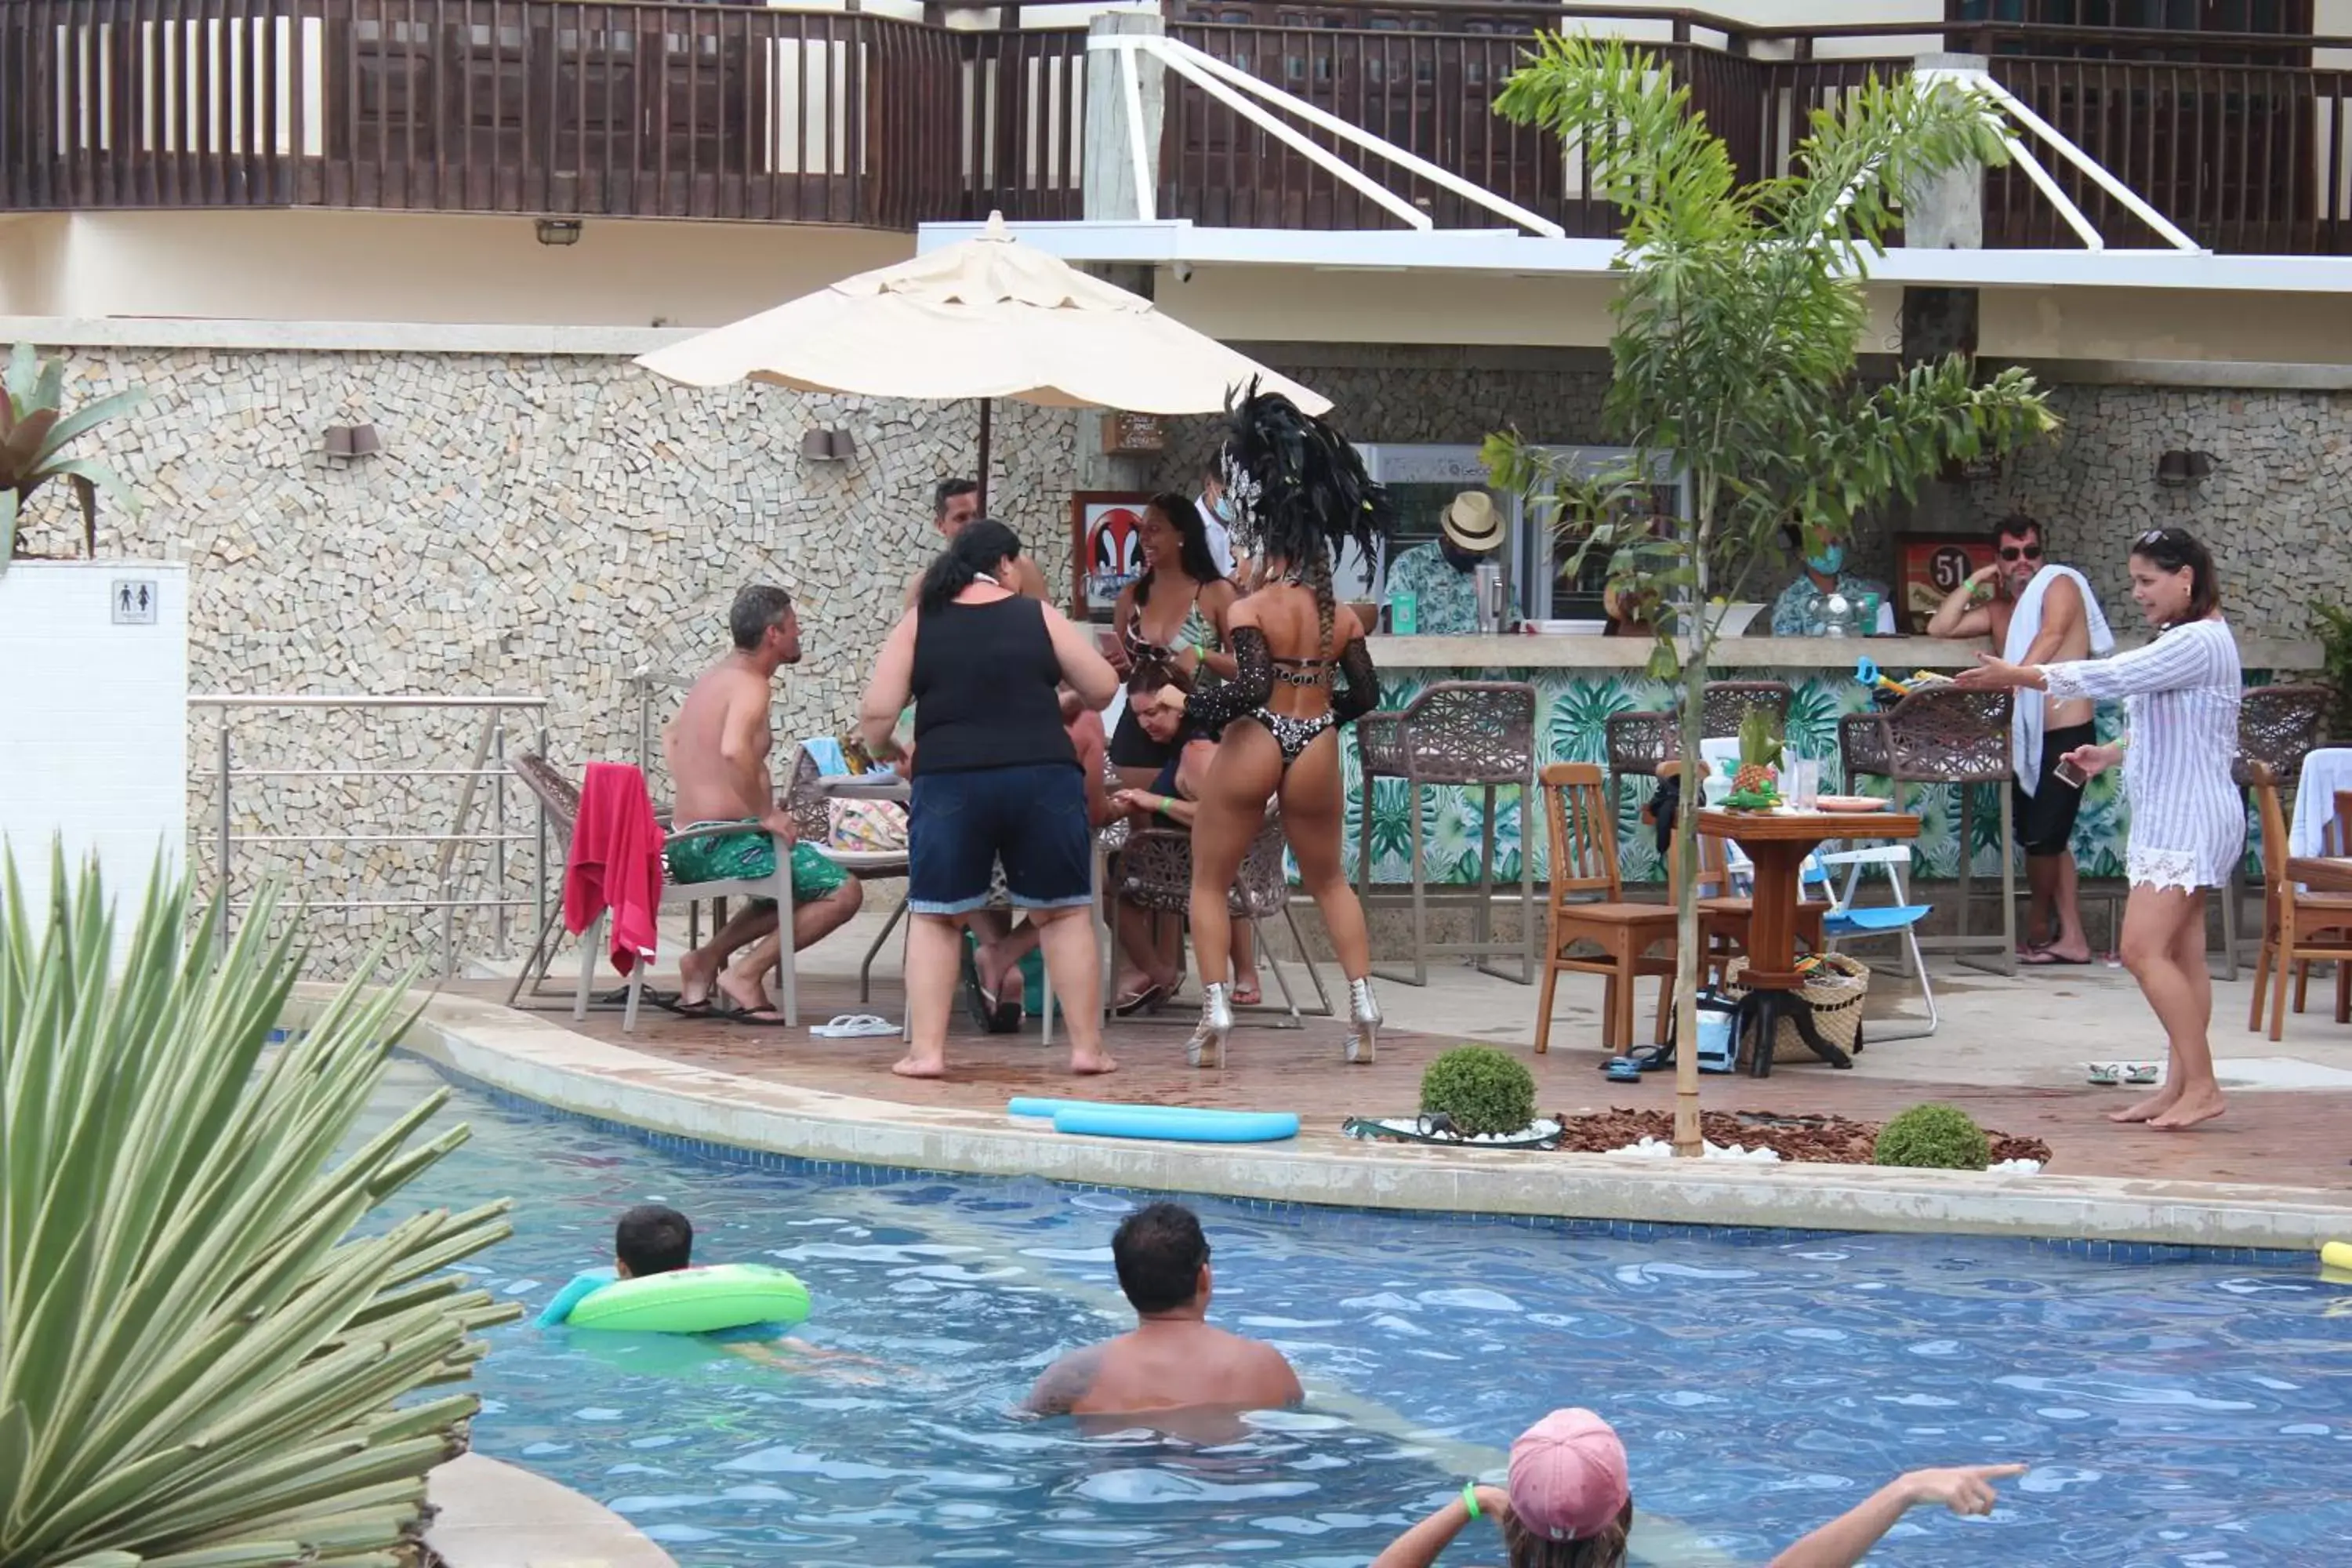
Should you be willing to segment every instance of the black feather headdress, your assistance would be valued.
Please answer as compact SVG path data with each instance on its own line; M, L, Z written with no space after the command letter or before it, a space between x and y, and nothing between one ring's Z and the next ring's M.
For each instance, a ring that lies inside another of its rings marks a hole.
M1238 541L1244 553L1304 565L1319 553L1337 565L1344 547L1352 543L1369 564L1395 525L1394 509L1385 489L1369 477L1356 450L1334 425L1305 413L1281 393L1263 392L1255 379L1245 390L1237 389L1231 398L1221 460L1223 486L1234 507Z

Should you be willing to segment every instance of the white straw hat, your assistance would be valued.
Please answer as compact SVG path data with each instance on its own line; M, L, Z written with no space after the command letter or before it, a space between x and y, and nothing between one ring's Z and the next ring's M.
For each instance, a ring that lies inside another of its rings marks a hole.
M1458 493L1444 512L1441 525L1444 535L1459 548L1471 552L1482 552L1494 549L1503 542L1504 527L1491 497L1482 489Z

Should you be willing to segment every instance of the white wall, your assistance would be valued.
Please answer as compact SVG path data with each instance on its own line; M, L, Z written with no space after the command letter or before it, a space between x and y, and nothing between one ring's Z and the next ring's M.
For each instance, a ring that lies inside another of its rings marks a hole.
M183 863L187 817L187 568L182 563L102 562L16 562L0 579L0 669L10 671L9 696L0 706L0 834L13 848L29 911L44 910L49 896L49 846L59 836L70 864L95 853L111 895L123 908L123 931L160 849L173 871ZM118 584L148 583L158 602L153 625L114 625L110 606Z
M80 317L183 317L235 320L332 320L548 325L711 326L760 311L855 273L911 257L910 235L803 225L749 225L587 218L576 245L541 246L530 217L327 211L101 212L60 218L55 266L28 274L27 297L6 313Z
M56 296L68 220L61 215L38 214L0 216L0 315L44 313Z

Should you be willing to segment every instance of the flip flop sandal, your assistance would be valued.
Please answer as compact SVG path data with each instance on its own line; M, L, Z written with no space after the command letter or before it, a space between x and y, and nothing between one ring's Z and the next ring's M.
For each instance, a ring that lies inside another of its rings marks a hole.
M1115 999L1112 1008L1113 1016L1130 1017L1139 1013L1156 1010L1171 993L1173 987L1148 984L1141 991Z
M663 1011L682 1018L703 1019L716 1016L719 1010L709 998L694 1003L685 1003L678 994L657 994L647 992L640 998Z
M975 988L986 1012L981 1020L982 1027L990 1034L1008 1034L1019 1031L1025 1008L1023 999L1006 999L975 983Z
M784 1027L788 1026L781 1009L770 1007L756 1008L729 1007L714 1009L709 1016L730 1023L758 1027Z
M808 1031L814 1038L846 1038L896 1037L901 1033L900 1026L876 1015L839 1015L825 1024L814 1026Z
M2113 1064L2085 1064L2087 1081L2094 1086L2115 1087L2123 1081Z
M2067 958L2057 954L2051 949L2045 947L2033 949L2019 957L2018 962L2021 967L2090 966L2095 961L2093 957Z
M1264 994L1262 985L1245 996L1237 989L1229 999L1234 1005L1239 1007L1251 1007L1262 1005L1264 1002Z

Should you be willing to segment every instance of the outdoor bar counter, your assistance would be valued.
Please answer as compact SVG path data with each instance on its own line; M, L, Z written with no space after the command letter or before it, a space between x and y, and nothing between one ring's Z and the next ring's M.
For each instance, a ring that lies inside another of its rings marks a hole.
M1605 725L1611 714L1675 707L1675 689L1645 674L1654 644L1646 637L1491 635L1454 637L1374 637L1369 640L1386 709L1402 709L1421 689L1444 680L1526 681L1537 689L1537 763L1580 760L1606 766ZM1858 638L1742 637L1718 641L1709 660L1712 679L1784 681L1794 693L1787 733L1793 752L1822 759L1825 788L1843 776L1836 762L1838 720L1874 706L1869 691L1853 678L1856 662L1865 657L1898 680L1919 669L1951 672L1972 665L1984 642L1893 636ZM1431 882L1475 883L1482 826L1478 795L1473 791L1425 789L1422 806ZM2126 817L2117 769L2092 781L2074 835L2078 864L2086 878L2121 877ZM1926 877L1953 877L1958 868L1956 791L1932 788L1915 792L1923 831L1914 847L1916 867ZM1410 828L1402 784L1382 778L1372 800L1375 879L1400 883L1408 879ZM2241 637L2241 656L2248 686L2307 679L2322 664L2319 645L2305 640ZM1628 882L1659 882L1662 868L1638 808L1651 792L1647 779L1625 787L1618 829L1621 863ZM1523 824L1518 803L1507 797L1499 805L1497 880L1517 880ZM1977 869L1998 874L1998 811L1988 799L1977 813ZM1352 859L1362 801L1353 742L1345 745L1349 818L1347 843ZM2112 738L2122 723L2120 704L2099 705L2100 738ZM1527 838L1538 850L1537 875L1543 875L1541 814L1527 816ZM2117 627L2119 647L2145 642L2144 630ZM1867 792L1885 795L1886 786L1874 781Z

